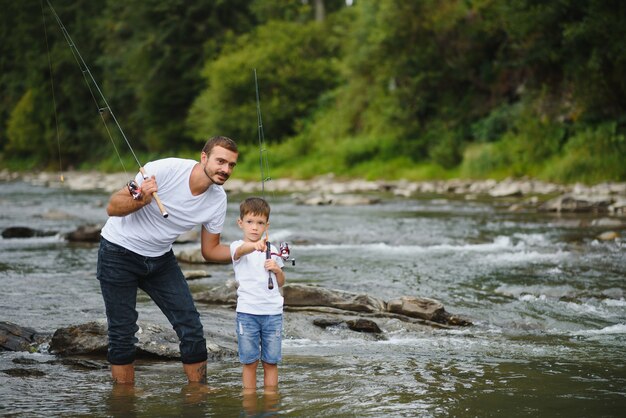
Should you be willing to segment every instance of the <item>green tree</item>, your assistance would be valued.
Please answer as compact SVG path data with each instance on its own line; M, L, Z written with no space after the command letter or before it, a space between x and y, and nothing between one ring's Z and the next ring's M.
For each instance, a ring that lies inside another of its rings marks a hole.
M112 101L119 104L120 114L124 115L129 134L141 149L157 152L180 149L190 146L190 138L185 134L184 125L190 105L203 86L203 81L200 74L204 61L214 57L219 50L221 43L233 33L245 32L251 28L254 19L248 9L249 0L205 2L151 0L136 2L108 0L105 17L101 24L101 30L108 34L104 53L99 61L105 70L107 90L112 92Z
M204 72L208 86L194 103L189 116L189 127L196 140L201 141L208 132L231 135L243 143L253 143L257 141L257 119L253 70L257 70L265 135L269 139L281 141L297 133L302 119L310 115L316 106L321 92L331 89L338 84L338 68L333 58L335 45L331 27L315 22L304 24L273 21L258 28L255 32L240 37L225 49L218 59L208 62Z

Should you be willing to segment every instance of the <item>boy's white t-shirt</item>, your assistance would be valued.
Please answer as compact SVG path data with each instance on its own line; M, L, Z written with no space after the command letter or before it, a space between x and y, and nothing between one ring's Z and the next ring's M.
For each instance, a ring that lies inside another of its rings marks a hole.
M145 164L144 170L148 176L155 176L158 188L157 194L169 214L167 218L163 217L155 200L141 209L123 217L110 216L100 234L107 240L146 257L156 257L162 255L170 250L174 241L182 234L201 224L211 233L217 234L222 232L226 214L227 204L226 194L222 186L212 185L201 195L193 196L190 189L189 182L192 169L198 163L194 160L174 158L167 158ZM138 173L135 180L139 185L143 182L142 174Z
M239 258L239 260L233 260L233 266L235 273L235 277L238 283L236 312L258 315L277 315L282 313L284 299L280 292L276 280L275 274L267 271L264 266L266 258L265 252L259 251L253 251L253 252ZM231 258L234 256L236 249L244 243L243 239L233 242L230 246ZM282 269L284 265L282 258L273 254L273 258ZM271 274L274 285L273 289L268 289L268 275ZM275 247L271 245L271 250L274 254L277 252Z

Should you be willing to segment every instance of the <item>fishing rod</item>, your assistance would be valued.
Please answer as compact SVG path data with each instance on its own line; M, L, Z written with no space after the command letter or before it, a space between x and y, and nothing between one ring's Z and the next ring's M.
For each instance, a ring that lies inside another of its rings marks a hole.
M139 170L145 180L148 176L133 149L120 124L119 123L87 64L86 63L72 38L49 0L45 0L58 24L65 39L69 46L73 56L78 64L88 88L93 98L105 128L123 166L122 161L104 116L105 112L110 115L120 133L139 167ZM169 215L156 192L151 194L155 200L162 215L165 219ZM137 186L131 181L128 186L133 198L140 195L136 193L133 195L133 189L137 192ZM101 106L89 82L90 79L104 105L105 106Z
M257 75L256 69L255 67L254 73L256 96L257 123L258 127L258 132L260 155L260 167L261 181L262 197L265 198L265 182L271 179L269 176L269 163L267 157L267 151L265 147L265 143L260 106L260 100ZM269 233L266 229L266 259L271 259L271 243L269 239ZM268 274L268 289L273 289L274 287L271 271Z
M254 71L254 75L256 95L256 103L258 132L260 155L260 162L261 184L262 196L265 200L265 182L271 180L269 173L269 163L263 128L260 104L260 99L258 81L256 68ZM266 259L270 259L272 255L280 256L284 261L288 261L290 258L290 250L287 242L280 242L280 253L278 254L271 252L271 243L269 239L269 234L267 229L266 231ZM273 289L274 287L271 272L268 272L268 289ZM291 259L293 265L295 265L295 259Z

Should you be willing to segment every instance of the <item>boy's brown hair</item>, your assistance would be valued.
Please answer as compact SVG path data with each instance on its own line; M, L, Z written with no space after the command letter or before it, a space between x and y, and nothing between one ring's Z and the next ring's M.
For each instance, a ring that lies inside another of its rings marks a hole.
M244 200L240 205L240 219L243 219L245 215L249 214L256 215L265 216L268 221L269 219L270 211L270 207L268 203L264 199L257 197L249 197Z

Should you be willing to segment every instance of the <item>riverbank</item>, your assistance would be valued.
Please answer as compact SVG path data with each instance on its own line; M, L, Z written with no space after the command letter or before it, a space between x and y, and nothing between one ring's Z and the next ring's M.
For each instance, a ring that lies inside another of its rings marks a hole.
M308 180L292 179L277 179L266 182L265 191L271 193L292 193L299 204L314 205L347 205L377 203L380 199L346 198L346 195L385 193L398 197L408 198L421 195L450 195L468 200L486 198L507 200L510 204L510 210L532 209L559 212L586 212L602 214L607 213L619 216L626 216L626 183L607 182L590 185L579 183L566 185L546 182L532 179L515 179L509 178L499 181L492 179L481 180L461 179L421 181L399 180L395 181L379 180L371 181L360 179L338 179L331 173ZM111 193L122 187L128 180L130 175L126 173L110 173L75 171L63 173L63 180L58 173L45 172L35 173L17 173L4 170L0 172L0 181L23 181L36 185L48 187L65 187L77 191L101 190ZM228 193L243 194L261 193L261 184L257 181L246 181L235 178L230 179L224 186Z
M271 192L307 192L315 190L338 194L347 193L358 193L384 191L399 196L409 196L418 193L471 195L487 195L493 197L503 197L537 195L552 195L570 193L581 195L608 196L626 196L626 182L604 182L592 185L586 185L581 183L567 184L559 184L530 179L516 179L508 178L500 181L492 179L481 180L461 179L417 181L400 180L392 181L383 180L343 179L336 178L332 173L308 180L292 179L277 179L266 182L265 189ZM129 173L107 173L78 171L64 172L62 182L59 173L46 172L32 173L20 173L3 170L0 173L0 181L22 180L30 183L52 187L64 186L79 191L98 189L112 192L117 190L129 180ZM238 180L235 175L225 185L225 189L232 192L253 193L261 190L260 182Z

